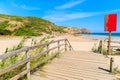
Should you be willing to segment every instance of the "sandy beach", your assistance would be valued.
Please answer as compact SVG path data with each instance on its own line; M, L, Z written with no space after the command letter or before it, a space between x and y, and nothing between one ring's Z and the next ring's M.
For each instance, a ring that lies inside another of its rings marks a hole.
M84 36L80 36L66 35L62 36L64 35L60 36L59 36L52 38L49 39L52 40L56 40L60 39L67 38L75 51L84 51L91 52L94 45L96 44L98 46L100 40L98 39L91 39L90 37ZM0 50L0 56L2 53L3 55L6 49L7 48L11 48L17 45L18 43L19 45L19 42L24 38L22 37L18 37L4 36L0 36L0 45L1 43ZM118 68L116 69L120 70L120 62L119 64L120 60L120 56L107 56L109 57L113 57L114 61L113 66L113 68ZM40 37L34 37L28 38L24 45L25 46L31 46L32 39L37 40L35 41L40 41L44 36ZM53 47L58 44L54 44L56 45L52 45L49 47ZM120 77L117 73L116 77ZM109 64L109 61L108 62Z
M1 43L0 50L0 54L3 54L5 52L6 48L12 48L20 43L20 42L23 38L24 37L13 36L15 37L11 36L0 36L0 45ZM25 41L24 46L31 46L32 39L37 40L35 41L40 41L44 36L40 37L32 37L26 40L28 41Z
M80 36L66 35L62 36L64 35L58 37L52 38L52 40L56 40L64 38L67 38L70 42L72 46L75 51L91 51L93 46L95 45L93 44L97 44L98 45L100 40L96 39L92 39L88 37L84 36ZM12 47L17 45L21 41L23 37L18 37L4 36L0 36L0 45L1 43L0 50L0 54L4 54L6 48L12 48ZM119 65L120 57L120 56L110 56L108 57L113 57L114 59L114 66L119 68L120 70L120 63ZM24 45L27 46L31 46L31 42L33 38L29 38L25 43ZM43 38L44 37L34 37L34 39L39 41L39 40Z
M71 44L74 49L74 50L79 51L91 51L91 50L94 45L94 44L98 44L99 42L99 40L90 39L89 37L83 36L76 36L70 35L66 35L64 36L60 36L55 39L66 38L67 38Z
M98 40L93 40L88 38L88 37L83 36L79 36L67 35L63 35L65 36L61 36L57 37L51 39L55 40L65 38L67 38L70 42L74 49L75 50L80 51L78 50L83 51L91 51L92 48L94 44L96 44L100 41ZM17 45L18 43L19 45L19 43L22 39L24 37L18 37L4 36L0 36L0 45L1 43L0 50L0 54L4 54L4 53L6 49L7 48L11 48ZM39 40L43 38L44 37L32 37L34 38L29 38L25 43L24 45L27 46L31 46L32 39L39 41Z

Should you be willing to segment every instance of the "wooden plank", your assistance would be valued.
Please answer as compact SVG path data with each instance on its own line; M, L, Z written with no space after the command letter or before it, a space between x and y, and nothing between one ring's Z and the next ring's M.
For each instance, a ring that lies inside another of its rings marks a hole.
M74 50L69 41L68 40L67 38L66 41L67 41L69 46L69 50L72 50L70 49Z
M66 45L64 44L60 44L59 47Z
M110 46L113 48L120 48L120 46Z
M49 50L48 52L49 48L49 44L45 46L47 46L47 52L48 50L47 54L49 54Z
M15 55L28 50L29 48L30 47L26 47L21 49L20 49L13 52L9 52L5 54L0 55L0 59L4 59L11 56Z
M13 69L18 67L19 66L24 64L29 61L29 57L28 59L23 60L19 62L8 67L2 70L0 70L0 75L4 74L10 71L10 70L14 70Z
M50 64L45 66L45 67L44 71L37 71L33 74L32 73L31 79L34 80L35 77L37 77L36 79L41 80L44 80L44 78L50 80L61 80L59 79L64 80L113 80L115 77L107 72L107 68L108 70L109 68L109 67L106 61L107 60L109 60L102 55L96 54L91 53L93 52L81 51L70 51L65 53L63 54L65 55L60 55L62 56L58 59L56 59ZM36 74L40 74L40 72L46 76L39 76ZM33 75L34 76L34 77L33 79ZM99 61L98 59L99 57ZM106 70L104 70L105 68Z
M63 48L61 49L59 50L61 51L65 51L65 49Z
M54 47L46 51L40 53L30 58L30 60L33 60L38 58L43 55L44 55L48 52L57 48L59 47L57 46L58 47Z
M60 53L60 41L58 41L58 53Z
M113 43L119 43L120 45L120 41L110 41Z
M22 77L28 73L29 71L30 73L30 70L26 70L22 72L10 79L11 80L16 80Z
M67 51L67 40L65 40L65 51Z
M47 43L50 44L60 41L58 42L63 41L67 39L65 39L61 39L51 42Z
M51 44L59 41L63 41L67 39L61 39L59 40L58 40L50 42L43 44L38 44L40 45L30 47L30 49L34 49L39 47Z
M30 50L26 51L26 57L27 55L26 59L29 59L29 61L28 61L26 66L28 71L29 71L27 74L27 80L30 80L30 52L28 51Z
M60 41L67 40L65 39L62 39L58 40L51 42L43 44L42 44L35 46L23 48L19 50L13 51L15 52L11 52L1 55L0 54L0 59L4 59L11 56L15 55L28 50L28 49L32 49L40 47L46 45L54 43Z

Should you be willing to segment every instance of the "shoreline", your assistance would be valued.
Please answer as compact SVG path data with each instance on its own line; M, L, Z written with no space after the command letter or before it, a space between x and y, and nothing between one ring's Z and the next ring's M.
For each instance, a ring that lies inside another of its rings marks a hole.
M108 38L108 35L100 35L96 34L98 35L94 34L82 34L82 36L85 36L90 38L91 39L98 39L103 40ZM111 38L114 39L119 39L120 41L120 36L116 36L112 35ZM119 32L119 34L120 34L120 33Z

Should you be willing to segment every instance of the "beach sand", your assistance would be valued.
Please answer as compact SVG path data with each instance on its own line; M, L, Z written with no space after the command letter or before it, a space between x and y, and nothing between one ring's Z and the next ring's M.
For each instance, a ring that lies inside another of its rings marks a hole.
M67 38L70 42L72 46L74 49L75 50L87 51L91 51L92 48L94 44L99 42L99 40L92 40L87 37L83 36L79 36L67 35L65 35L63 36L56 37L51 39L55 40L65 38ZM19 43L22 39L24 37L18 37L4 36L0 36L0 45L1 43L0 49L0 53L4 53L6 49L7 48L11 48L17 45L18 43L19 45ZM26 41L25 46L31 46L31 44L32 38L30 38ZM43 38L41 37L34 37L35 40L39 40Z
M65 38L67 38L72 46L74 50L79 51L91 51L93 46L95 45L93 44L97 44L98 46L99 40L95 40L88 38L90 37L83 36L79 36L67 35L63 35L65 36L61 36L56 39Z
M13 36L15 37L11 36L0 36L0 56L2 53L3 55L6 49L6 48L10 48L9 49L14 47L15 46L16 46L20 43L23 38L24 37ZM25 41L24 46L31 46L32 39L37 40L35 41L40 41L44 36L40 37L32 37L26 40L28 41Z
M52 38L52 40L56 40L60 39L67 38L75 51L91 51L93 46L95 45L93 44L97 44L98 45L100 40L96 39L92 39L88 37L84 36L80 36L66 35L62 36L64 35L58 37ZM6 48L12 48L12 47L17 45L22 39L24 37L18 37L4 36L5 37L1 36L3 37L0 36L0 45L1 43L0 48L0 54L4 54ZM120 60L120 56L110 56L108 57L113 57L114 59L114 64L116 67L117 65L120 70L120 62L119 64ZM25 46L31 46L31 44L32 38L30 38L26 41ZM44 37L34 37L34 39L39 40L43 38Z
M22 39L22 37L16 37L4 36L0 36L0 52L1 54L5 52L6 48L13 48L11 47L18 45L16 44L20 44L19 43Z

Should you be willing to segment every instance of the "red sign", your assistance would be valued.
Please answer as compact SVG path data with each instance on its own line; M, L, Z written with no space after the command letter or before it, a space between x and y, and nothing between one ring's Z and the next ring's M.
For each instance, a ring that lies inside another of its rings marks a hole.
M117 19L117 14L109 14L105 16L105 31L110 31L108 32L116 31Z

